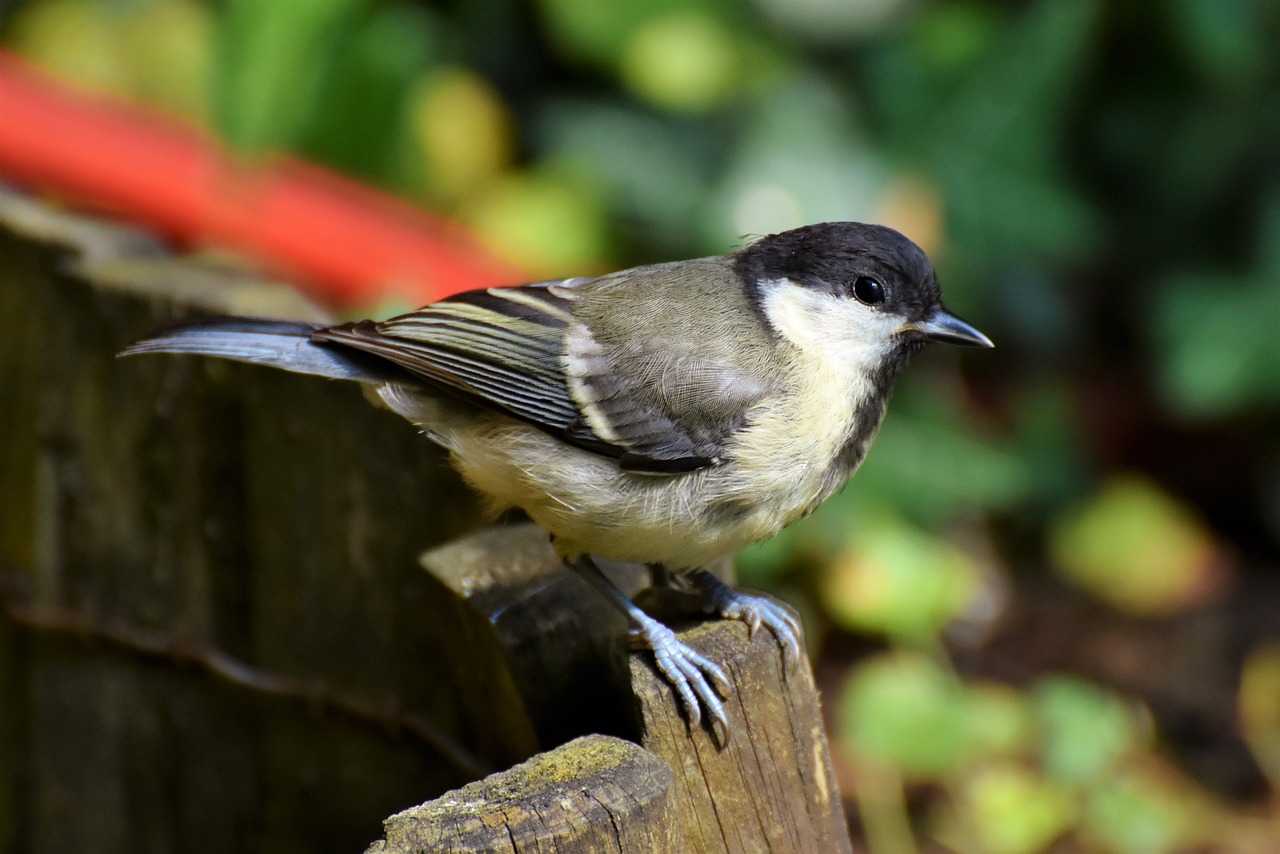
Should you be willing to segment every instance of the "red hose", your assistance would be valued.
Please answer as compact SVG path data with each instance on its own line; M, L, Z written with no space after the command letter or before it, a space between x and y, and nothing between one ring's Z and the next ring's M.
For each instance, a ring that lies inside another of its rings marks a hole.
M218 145L194 129L156 111L105 97L88 97L57 82L11 54L0 53L0 178L52 194L71 203L117 215L186 245L225 245L259 258L269 269L292 278L309 295L334 307L352 307L392 297L420 305L469 288L521 282L522 274L480 246L476 238L451 222L321 168L285 157L260 166L236 163Z

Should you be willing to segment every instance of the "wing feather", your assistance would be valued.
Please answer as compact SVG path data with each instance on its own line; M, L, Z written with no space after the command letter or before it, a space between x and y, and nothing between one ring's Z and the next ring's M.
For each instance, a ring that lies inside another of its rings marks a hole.
M764 393L760 386L737 373L728 359L705 361L676 351L688 345L667 343L659 353L646 341L622 336L602 346L575 311L575 304L601 282L619 286L621 277L645 274L645 267L601 279L577 279L467 292L383 322L363 321L316 330L312 339L342 344L384 358L428 383L474 403L521 420L571 444L618 459L624 469L652 474L690 471L716 463L729 433L741 426L747 410ZM630 370L615 370L624 361ZM630 283L643 289L649 282Z
M570 316L566 299L548 294L545 285L506 289L494 289L465 293L383 322L364 321L332 327L315 336L380 355L427 381L488 408L495 408L549 431L562 432L579 417L559 366L565 327Z

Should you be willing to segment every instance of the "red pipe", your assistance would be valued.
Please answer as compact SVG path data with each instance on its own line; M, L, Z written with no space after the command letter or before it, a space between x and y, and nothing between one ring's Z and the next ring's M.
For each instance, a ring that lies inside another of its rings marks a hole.
M87 97L54 80L11 54L0 53L0 176L95 210L106 211L155 230L186 245L224 244L258 257L270 268L294 279L307 294L336 307L353 307L393 296L419 305L470 288L521 282L524 278L515 268L500 261L458 225L316 166L285 157L261 166L234 162L218 145L194 129L156 111L104 97Z

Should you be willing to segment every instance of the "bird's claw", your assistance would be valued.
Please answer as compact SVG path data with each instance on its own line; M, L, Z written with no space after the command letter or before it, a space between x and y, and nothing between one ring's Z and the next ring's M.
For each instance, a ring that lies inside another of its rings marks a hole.
M791 612L769 599L736 591L705 570L701 570L691 575L691 580L704 598L704 606L707 611L725 619L739 620L747 624L750 639L762 625L769 629L782 647L786 669L791 671L798 665L802 652L800 622Z
M633 642L652 651L658 671L673 687L679 696L691 728L696 728L702 723L704 708L709 725L721 746L727 745L729 738L729 726L722 699L729 696L731 684L720 666L697 652L677 638L672 630L655 620L650 619L632 631Z

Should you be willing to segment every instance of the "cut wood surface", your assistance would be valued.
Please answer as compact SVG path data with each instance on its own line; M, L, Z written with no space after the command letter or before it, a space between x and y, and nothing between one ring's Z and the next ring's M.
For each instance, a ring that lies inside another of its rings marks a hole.
M678 837L670 767L632 742L595 734L568 743L504 772L498 773L386 820L386 839L369 847L368 854L408 852L646 852L665 854L688 850Z

